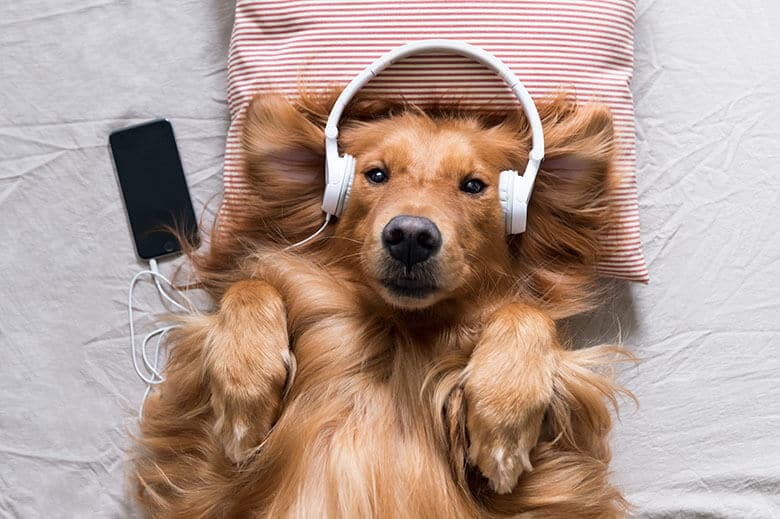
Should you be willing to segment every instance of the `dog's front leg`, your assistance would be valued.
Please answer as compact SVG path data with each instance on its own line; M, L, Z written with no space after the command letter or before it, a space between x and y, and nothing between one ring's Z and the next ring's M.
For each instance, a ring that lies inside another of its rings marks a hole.
M215 414L214 432L224 447L225 453L235 463L245 460L262 441L279 415L284 387L294 368L294 360L290 353L285 306L279 293L270 285L262 281L248 280L232 284L223 297L214 324L208 336L205 365L210 391L210 401Z
M544 312L520 303L511 303L501 307L489 317L463 374L463 389L466 399L466 424L469 436L468 459L470 464L477 466L497 493L508 493L513 489L523 471L531 471L529 452L537 443L545 411L551 400L560 347L557 340L555 324Z

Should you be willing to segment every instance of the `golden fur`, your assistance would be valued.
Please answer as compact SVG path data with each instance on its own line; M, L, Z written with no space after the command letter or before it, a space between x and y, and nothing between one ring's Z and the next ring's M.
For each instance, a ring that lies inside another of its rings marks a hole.
M605 518L621 516L627 504L608 480L610 413L617 389L601 370L621 351L606 346L572 351L562 347L554 321L588 309L599 299L594 284L600 237L609 221L615 147L610 111L601 105L579 105L564 94L539 104L547 150L531 203L527 233L506 239L497 196L498 171L524 168L531 136L522 112L468 111L450 103L423 109L401 103L362 99L352 102L342 126L340 145L358 159L355 183L345 213L311 244L287 252L281 249L312 234L323 220L319 207L324 184L324 121L337 93L302 93L294 105L277 95L256 96L246 114L242 143L251 196L224 232L215 232L207 252L189 254L200 282L220 304L214 314L187 318L172 339L165 381L146 403L132 474L139 502L152 517L462 517ZM435 222L445 240L431 267L438 289L422 298L400 297L380 285L387 259L379 239L383 226L399 213L423 216ZM473 196L458 190L463 179L475 175L489 186ZM389 171L387 184L370 184L362 174L376 166Z

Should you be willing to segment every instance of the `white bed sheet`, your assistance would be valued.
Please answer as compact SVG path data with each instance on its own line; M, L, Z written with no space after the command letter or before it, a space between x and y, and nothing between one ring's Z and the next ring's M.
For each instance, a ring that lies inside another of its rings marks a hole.
M107 135L113 129L164 115L173 122L197 211L221 188L222 149L228 123L225 96L225 66L233 6L225 1L94 1L31 0L0 5L0 454L0 517L123 517L135 515L124 484L125 447L143 387L130 368L125 304L128 279L143 266L136 260L108 150ZM620 327L625 341L644 363L621 374L621 380L637 394L642 406L635 412L627 403L615 433L614 478L635 505L637 517L780 517L780 295L780 174L777 163L780 140L780 36L780 5L774 0L638 1L635 84L643 239L653 281L647 286L622 286L601 312L573 321L585 342L609 337ZM160 304L149 290L137 302L142 322L149 324Z

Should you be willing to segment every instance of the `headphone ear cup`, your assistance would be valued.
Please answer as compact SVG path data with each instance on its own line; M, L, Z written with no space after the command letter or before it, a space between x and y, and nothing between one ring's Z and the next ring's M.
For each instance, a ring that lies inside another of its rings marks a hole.
M512 220L514 183L518 175L516 171L510 170L505 170L500 173L499 182L499 197L505 228L505 232L508 234L512 234Z
M511 170L505 170L500 173L499 182L499 197L505 224L505 232L508 234L520 234L526 230L527 210L527 200L529 195L526 179L519 175L517 171Z
M355 175L355 168L356 162L354 157L348 154L344 154L341 158L344 173L339 194L339 204L336 216L340 216L342 214L350 196L351 190Z
M341 215L349 195L354 177L355 159L350 155L346 154L336 158L327 164L327 177L330 181L326 184L323 197L322 208L323 211L336 217Z

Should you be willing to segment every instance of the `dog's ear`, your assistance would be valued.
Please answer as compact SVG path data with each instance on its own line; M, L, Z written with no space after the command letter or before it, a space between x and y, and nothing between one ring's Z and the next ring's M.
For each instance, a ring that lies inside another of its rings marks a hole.
M321 118L315 117L305 108L294 106L282 95L256 95L241 116L241 173L248 189L225 200L219 221L212 228L208 247L201 251L185 250L198 278L214 297L219 298L241 272L237 265L260 248L295 243L313 234L322 223L321 198L324 187L324 132L319 123ZM310 108L326 113L328 108L323 104L329 100L311 97Z
M251 201L247 202L250 217L267 226L265 238L285 241L298 240L311 234L321 223L321 212L319 208L324 187L324 132L322 128L310 120L283 96L266 94L256 96L248 107L244 119L241 139L243 170L251 189Z
M591 104L579 105L569 98L561 97L540 107L545 139L545 158L541 165L529 209L529 229L545 230L545 224L559 224L577 234L599 232L609 221L611 205L609 197L615 184L614 165L616 145L611 113L608 107L602 104ZM584 260L592 260L590 246L577 255Z
M246 173L249 180L267 189L269 184L280 185L299 193L301 187L321 189L324 185L324 130L311 122L281 94L257 95L249 105L245 117L241 142Z
M534 292L566 314L580 311L589 306L593 291L589 286L596 276L596 265L603 253L603 239L613 217L612 195L617 181L614 171L616 147L611 111L603 104L578 104L569 97L562 95L538 106L545 136L545 157L538 175L530 203L527 230L521 238L513 240L519 269L526 274Z

